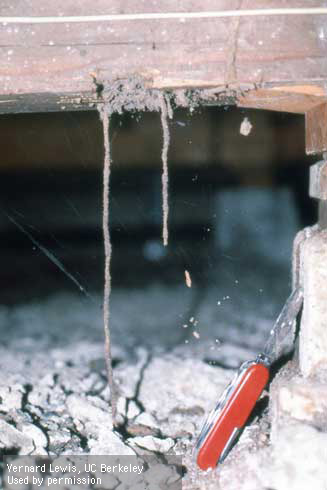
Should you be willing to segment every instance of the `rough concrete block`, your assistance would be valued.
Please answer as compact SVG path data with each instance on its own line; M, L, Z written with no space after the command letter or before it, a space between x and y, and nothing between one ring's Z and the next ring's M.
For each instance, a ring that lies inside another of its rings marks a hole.
M302 256L302 249L304 242L315 234L319 232L319 228L317 224L313 226L307 227L301 230L297 233L293 242L292 270L292 285L293 289L299 286L303 287L303 279Z
M270 409L271 417L271 439L274 444L278 439L280 430L283 426L288 424L290 420L296 420L308 423L323 431L327 431L327 385L318 381L309 380L300 375L295 375L290 369L286 374L282 373L272 384L271 389Z
M320 431L304 423L293 421L293 423L288 423L281 428L272 450L272 458L270 466L270 474L267 479L269 482L269 488L281 490L295 490L311 488L317 490L325 490L327 487L327 476L326 467L327 455L326 451L327 443L327 434Z
M267 487L282 490L295 490L312 487L316 490L325 490L327 486L326 459L327 432L327 385L319 380L309 379L300 374L295 362L290 362L280 371L273 381L270 388L270 414L271 424L269 465L262 468L267 482Z
M299 353L300 369L304 376L317 376L322 377L327 376L327 230L314 233L305 240L301 247L301 272L304 290L304 304L301 324L300 335Z

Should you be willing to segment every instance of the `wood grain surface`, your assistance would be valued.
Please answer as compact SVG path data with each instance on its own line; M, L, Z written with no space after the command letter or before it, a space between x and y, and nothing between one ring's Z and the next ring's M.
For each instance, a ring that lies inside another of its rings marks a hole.
M173 88L234 87L237 93L258 87L267 89L280 86L309 86L316 90L324 85L327 78L327 16L303 15L211 19L174 19L79 23L35 24L0 24L0 112L79 109L88 107L97 101L95 79L101 83L110 85L111 80L122 79L136 75L144 79L146 86L158 88ZM5 1L0 6L0 16L73 16L154 12L190 12L215 10L262 8L262 2L251 0L187 0L182 2L146 0L78 1L40 2L36 0L17 0L13 2ZM264 8L321 7L321 2L315 0L296 1L275 0L265 2ZM291 101L291 111L302 112L301 94ZM288 109L288 102L280 107ZM275 101L282 96L274 94Z

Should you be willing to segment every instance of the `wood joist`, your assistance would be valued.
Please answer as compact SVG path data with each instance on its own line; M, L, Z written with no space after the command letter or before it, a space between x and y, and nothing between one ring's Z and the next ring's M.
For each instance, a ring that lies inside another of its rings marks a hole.
M147 89L203 91L203 104L209 92L208 103L235 103L241 107L256 108L305 114L307 153L317 153L327 150L326 114L327 110L327 15L298 15L266 16L250 17L138 20L71 23L0 23L0 113L40 111L83 110L92 108L101 101L101 88L109 86L114 81L137 77L142 80ZM0 16L76 16L151 12L162 13L176 11L191 12L263 8L260 0L184 0L182 7L171 0L123 0L113 0L109 6L106 0L91 3L87 0L61 0L48 2L18 0L12 5L6 3L0 6ZM321 2L317 0L271 0L265 3L264 8L321 7Z

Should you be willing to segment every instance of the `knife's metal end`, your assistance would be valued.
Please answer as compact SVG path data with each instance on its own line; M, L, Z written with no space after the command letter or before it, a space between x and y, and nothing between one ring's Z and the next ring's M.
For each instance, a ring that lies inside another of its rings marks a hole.
M298 287L292 293L287 300L270 333L270 335L263 352L269 358L272 363L285 354L290 352L292 349L294 344L296 319L299 312L302 306L303 300L303 292L302 288Z

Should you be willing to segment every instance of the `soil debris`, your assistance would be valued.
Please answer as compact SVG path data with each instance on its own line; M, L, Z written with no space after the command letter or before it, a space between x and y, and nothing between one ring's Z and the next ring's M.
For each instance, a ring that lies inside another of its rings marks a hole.
M247 117L245 117L242 122L240 128L240 134L244 136L248 136L250 133L253 127L251 123Z
M189 289L190 288L192 287L192 280L190 274L188 270L186 270L184 271L185 275L185 279L186 285Z

